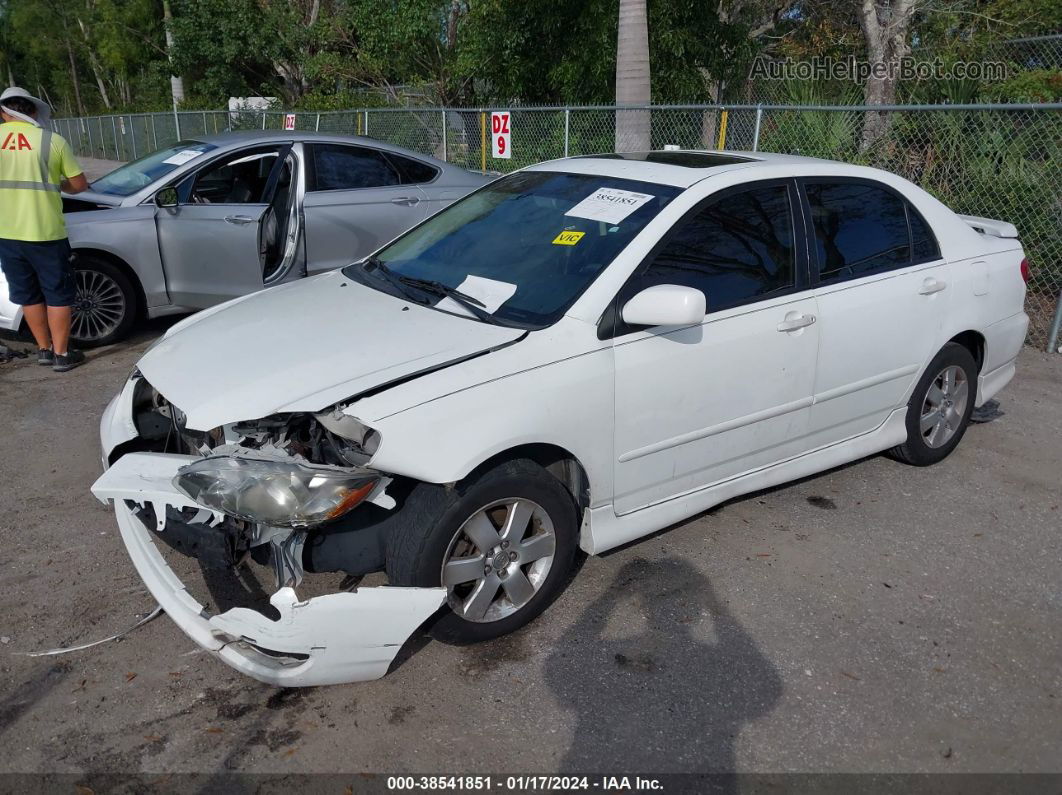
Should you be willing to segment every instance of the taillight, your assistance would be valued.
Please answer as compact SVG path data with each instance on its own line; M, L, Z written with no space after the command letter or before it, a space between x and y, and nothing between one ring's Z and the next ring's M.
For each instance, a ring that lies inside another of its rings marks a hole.
M1030 269L1029 264L1027 259L1023 259L1020 265L1020 269L1021 275L1025 283L1028 283L1030 279Z

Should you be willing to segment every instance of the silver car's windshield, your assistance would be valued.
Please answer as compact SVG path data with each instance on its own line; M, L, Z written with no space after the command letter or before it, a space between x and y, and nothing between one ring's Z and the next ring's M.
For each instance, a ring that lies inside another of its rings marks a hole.
M461 311L439 286L455 289L473 299L497 321L532 328L553 324L627 245L682 190L671 186L596 175L530 171L505 176L445 209L389 245L367 262L347 266L346 274L376 288L422 295L423 302L441 309ZM391 279L379 278L376 263L383 263ZM415 284L419 282L436 282L434 290Z
M168 174L179 167L209 151L217 149L217 145L190 140L179 142L171 147L154 152L118 168L100 179L92 183L91 189L99 193L120 196L129 196Z

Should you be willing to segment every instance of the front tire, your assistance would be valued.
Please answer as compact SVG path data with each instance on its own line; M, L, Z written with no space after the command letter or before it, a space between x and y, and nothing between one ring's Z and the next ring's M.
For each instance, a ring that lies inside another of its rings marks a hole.
M77 287L77 295L73 309L71 339L77 347L90 348L108 345L123 339L131 330L137 318L137 293L130 279L120 268L105 260L91 255L79 255L74 268Z
M386 554L388 579L395 585L448 588L448 608L430 629L434 638L459 645L491 639L515 631L541 614L566 586L577 548L578 518L575 502L565 487L542 467L528 459L504 463L442 495L434 493L435 512L411 510L411 517L424 516L427 522L410 521L388 538Z
M889 455L897 460L916 466L928 466L943 460L955 449L966 431L975 401L978 370L976 362L968 349L956 343L948 342L932 360L913 392L907 408L906 423L908 437L905 443L889 451Z

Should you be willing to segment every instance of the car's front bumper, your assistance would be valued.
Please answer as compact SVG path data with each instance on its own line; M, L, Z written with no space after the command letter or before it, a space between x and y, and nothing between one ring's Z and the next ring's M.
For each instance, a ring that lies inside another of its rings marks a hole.
M176 470L196 457L148 453L130 453L118 459L91 487L98 499L112 501L122 537L135 567L156 600L181 629L204 648L233 667L261 681L280 686L309 686L368 680L382 677L407 638L442 605L447 595L444 588L368 587L352 592L340 592L300 601L292 587L280 588L269 600L281 615L276 622L249 608L235 608L213 616L194 598L166 562L144 525L134 514L128 503L154 506L156 516L166 517L165 507L200 507L171 486Z
M21 306L13 303L9 300L9 293L8 284L4 276L2 271L0 271L0 330L5 331L18 332L21 323L23 315Z

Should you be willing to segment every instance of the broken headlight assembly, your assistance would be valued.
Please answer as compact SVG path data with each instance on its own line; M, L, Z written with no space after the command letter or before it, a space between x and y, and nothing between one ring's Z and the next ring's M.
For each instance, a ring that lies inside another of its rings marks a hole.
M303 527L323 523L342 516L370 496L381 480L380 474L367 470L354 470L297 462L230 456L216 456L203 459L180 469L173 481L175 487L202 506L238 518L275 527Z

